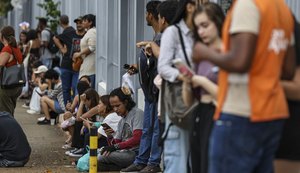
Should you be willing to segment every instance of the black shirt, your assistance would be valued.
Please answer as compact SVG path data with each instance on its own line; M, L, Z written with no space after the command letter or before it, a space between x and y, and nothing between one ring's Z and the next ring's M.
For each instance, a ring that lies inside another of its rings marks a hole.
M67 46L67 53L63 56L61 64L61 67L67 69L72 70L72 57L74 53L80 51L80 41L83 36L77 35L76 31L72 26L68 26L62 33L62 34L56 36L61 42Z
M0 112L0 154L6 159L10 161L22 161L29 158L31 152L31 148L29 144L25 134L21 127L15 119L7 112Z

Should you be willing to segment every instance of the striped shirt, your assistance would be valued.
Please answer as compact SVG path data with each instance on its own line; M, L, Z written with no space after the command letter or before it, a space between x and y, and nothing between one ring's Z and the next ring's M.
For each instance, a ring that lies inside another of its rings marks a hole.
M62 110L66 111L64 103L63 95L62 84L61 82L55 85L53 90L49 91L47 92L49 92L48 95L51 99L57 100L59 104L62 109Z

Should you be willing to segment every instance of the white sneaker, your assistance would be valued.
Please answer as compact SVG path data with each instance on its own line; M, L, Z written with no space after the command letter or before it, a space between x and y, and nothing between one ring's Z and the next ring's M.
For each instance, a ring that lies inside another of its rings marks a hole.
M28 106L25 102L22 106L22 107L27 109L30 108L29 105Z
M43 121L45 118L46 117L41 117L36 120L40 121Z
M71 149L73 148L69 145L71 144L66 144L62 146L62 149Z
M41 114L38 112L30 109L26 111L28 114Z

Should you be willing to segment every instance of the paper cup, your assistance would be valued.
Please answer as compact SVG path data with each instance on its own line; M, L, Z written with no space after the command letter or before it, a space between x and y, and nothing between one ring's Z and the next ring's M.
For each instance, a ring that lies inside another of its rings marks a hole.
M50 123L51 125L55 125L55 119L50 119Z

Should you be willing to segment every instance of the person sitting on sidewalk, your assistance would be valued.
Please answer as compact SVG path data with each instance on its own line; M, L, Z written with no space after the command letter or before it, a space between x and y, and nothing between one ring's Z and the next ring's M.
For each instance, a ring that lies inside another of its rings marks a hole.
M138 154L139 146L142 134L143 122L143 111L137 108L135 103L132 98L130 89L124 87L120 87L113 90L110 94L110 103L113 109L118 115L122 117L118 124L118 129L115 136L113 136L114 130L110 128L104 128L107 138L109 146L104 147L100 149L100 153L98 156L98 170L103 171L117 171L128 166L132 164L137 154Z
M27 110L27 113L32 114L39 114L41 110L40 102L41 96L43 96L45 94L48 87L48 85L45 81L44 76L48 69L46 66L42 65L38 67L37 70L34 71L35 76L34 78L34 82L36 86L33 90L33 91L30 102L29 106L30 108L31 109Z
M83 94L86 90L90 88L90 86L89 82L84 79L86 78L82 78L78 83L77 85L77 89L78 95L75 96L73 101L71 105L71 103L67 103L66 108L67 111L65 112L63 117L64 119L64 120L61 124L61 128L66 132L68 133L68 138L65 142L65 144L62 148L67 149L71 148L72 138L72 137L74 133L74 126L76 122L76 116L78 109L78 108L80 101L79 95Z
M42 125L43 124L50 124L50 109L56 113L60 114L65 112L65 107L63 98L62 85L60 78L59 80L59 75L55 70L51 69L45 73L45 79L47 84L48 82L48 95L41 98L41 103L42 109L45 115L45 119L41 121L38 121L38 124ZM54 84L54 88L52 91L52 87Z
M0 167L22 167L28 162L31 152L31 148L29 144L26 136L24 132L21 127L11 114L7 112L0 112L0 147Z

